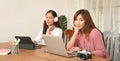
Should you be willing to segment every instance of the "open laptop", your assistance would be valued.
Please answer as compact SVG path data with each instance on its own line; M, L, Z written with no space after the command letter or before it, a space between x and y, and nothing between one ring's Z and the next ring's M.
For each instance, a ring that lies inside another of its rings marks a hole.
M42 37L44 40L46 44L47 50L47 52L59 55L69 57L76 56L76 54L74 53L68 53L68 52L65 47L65 43L64 45L62 38L57 36L47 35L42 35Z
M16 39L20 38L18 39L20 39L19 48L28 49L35 49L35 45L32 41L32 39L28 36L15 36Z

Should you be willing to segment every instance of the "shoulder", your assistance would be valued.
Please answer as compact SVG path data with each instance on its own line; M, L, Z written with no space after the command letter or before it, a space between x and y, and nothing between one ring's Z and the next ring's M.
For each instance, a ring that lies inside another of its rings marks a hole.
M99 34L99 36L102 35L101 31L99 29L95 28L91 30L90 35L91 36L96 36L96 38Z
M96 28L97 29L93 29L90 33L89 37L91 41L94 41L94 43L99 42L102 40L103 40L103 36L100 30Z
M95 29L92 29L90 33L95 33L93 34L100 33L101 33L100 30L97 29L97 28L93 28Z

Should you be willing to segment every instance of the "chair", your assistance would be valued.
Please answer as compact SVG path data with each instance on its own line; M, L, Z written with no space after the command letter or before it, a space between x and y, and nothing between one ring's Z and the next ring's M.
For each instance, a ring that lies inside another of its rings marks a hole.
M65 39L64 38L65 47L68 41L69 41L73 34L73 30L69 29L68 29L64 31L64 35Z
M120 35L117 35L113 38L115 38L114 44L115 43L114 49L114 53L113 58L114 56L113 61L119 61L120 59Z
M104 34L104 36L106 44L106 49L111 61L119 61L120 59L120 35L113 34L113 33L106 32L102 33Z
M109 31L104 31L103 33L105 46L107 49L107 42L109 42L109 38L114 35L113 34L113 33Z

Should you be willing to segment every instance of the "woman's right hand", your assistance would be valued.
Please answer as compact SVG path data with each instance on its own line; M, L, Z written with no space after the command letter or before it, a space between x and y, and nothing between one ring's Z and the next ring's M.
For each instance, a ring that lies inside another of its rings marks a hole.
M75 27L73 27L76 34L77 32L78 34L79 30L78 28L74 26Z
M54 28L53 24L52 26L49 26L47 30L50 31L52 31Z
M49 35L51 34L51 31L56 27L52 25L50 26L49 26L46 33Z
M35 46L39 45L37 41L33 41L33 42Z

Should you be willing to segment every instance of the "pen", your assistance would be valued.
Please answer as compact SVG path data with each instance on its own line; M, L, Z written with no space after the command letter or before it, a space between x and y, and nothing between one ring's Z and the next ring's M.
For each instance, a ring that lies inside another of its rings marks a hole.
M20 41L20 39L17 39L15 43L15 45L18 45Z

